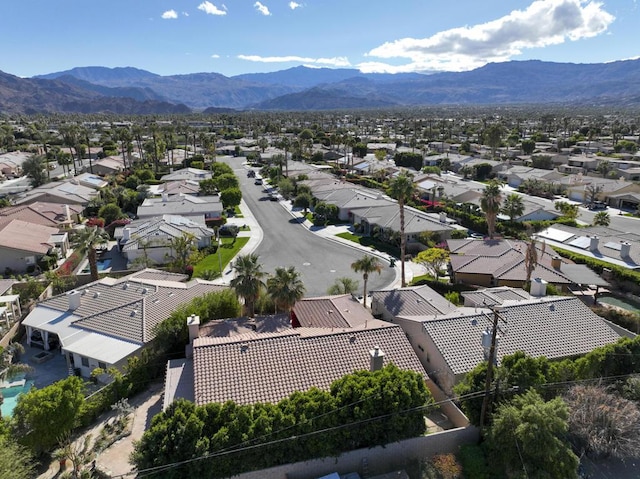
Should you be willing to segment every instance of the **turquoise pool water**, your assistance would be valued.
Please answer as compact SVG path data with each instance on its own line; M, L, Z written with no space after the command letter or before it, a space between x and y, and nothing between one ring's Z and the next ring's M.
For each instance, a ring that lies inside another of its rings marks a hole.
M598 295L597 301L600 302L625 309L640 314L640 304L627 299L606 295Z
M109 258L105 258L107 259L102 259L97 261L96 265L99 272L100 272L104 271L110 267L111 263L112 260ZM87 274L90 270L88 263L85 268L83 268L82 272Z
M11 416L15 407L17 403L18 398L21 394L30 390L33 384L33 381L26 381L24 386L17 386L6 388L0 389L1 394L2 393L4 400L1 406L1 412L3 417L7 417Z

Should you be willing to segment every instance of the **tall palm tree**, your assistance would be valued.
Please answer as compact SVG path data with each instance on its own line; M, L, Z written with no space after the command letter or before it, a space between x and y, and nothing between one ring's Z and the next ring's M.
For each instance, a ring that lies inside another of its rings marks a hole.
M243 298L248 316L253 317L256 302L265 284L263 280L265 274L262 270L262 266L258 261L260 256L253 254L248 254L237 258L233 266L236 274L229 284L235 290L237 295Z
M279 267L275 269L275 274L268 279L266 283L268 293L271 297L276 307L276 310L280 310L290 312L296 302L303 298L306 289L300 277L300 273L296 271L294 267L292 266L288 268Z
M400 234L401 238L400 245L401 277L401 286L406 287L405 270L406 235L405 232L405 221L404 206L407 200L413 196L415 189L413 182L413 176L406 173L402 173L390 181L388 193L398 201L400 217Z
M500 211L502 196L499 181L493 180L488 183L483 192L480 203L481 209L485 214L488 230L489 238L492 240L495 234L497 216Z
M86 227L83 229L78 231L73 241L74 248L83 255L87 254L91 277L93 281L99 280L98 273L96 247L102 245L107 244L109 237L106 231L102 228L96 227Z
M539 257L538 255L538 251L535 239L531 239L527 244L525 251L525 256L524 258L526 274L526 279L524 289L530 290L531 277L533 272L537 266ZM541 247L540 256L544 255L546 244L543 242Z
M510 222L513 223L517 217L521 217L524 212L525 208L523 201L522 196L516 193L511 193L506 197L503 205L501 209L501 212L509 217Z
M382 269L382 265L377 258L369 255L365 255L365 256L351 264L351 268L356 272L363 272L363 303L366 308L367 290L367 284L370 273L376 272L380 274Z

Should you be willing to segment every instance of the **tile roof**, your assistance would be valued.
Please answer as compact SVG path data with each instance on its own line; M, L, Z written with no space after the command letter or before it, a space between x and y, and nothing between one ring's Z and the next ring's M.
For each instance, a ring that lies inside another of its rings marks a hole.
M332 328L345 328L357 326L373 319L370 312L349 294L332 296L309 298L305 298L295 304L293 312L298 322L301 327Z
M59 199L63 203L70 204L87 205L92 198L96 197L100 193L96 190L79 184L75 184L73 179L69 180L50 182L33 189L21 195L15 200L15 204L21 204L37 202L40 197L46 198L51 197Z
M199 337L207 337L230 338L242 335L244 336L253 334L254 337L260 337L261 334L278 332L292 330L291 321L287 312L282 314L266 316L257 316L253 318L244 317L210 321L205 324L200 326L199 333Z
M67 222L66 209L64 204L45 202L34 202L34 203L12 206L0 209L0 221L4 222L4 220L17 219L31 223L47 226L56 226ZM82 213L83 208L77 205L67 205L71 215Z
M173 195L165 199L161 198L148 198L144 200L143 204L138 207L137 214L140 217L150 217L161 216L167 214L188 216L221 212L222 205L218 196L204 196L200 197L191 195Z
M186 234L191 234L198 242L203 238L216 236L214 230L189 218L175 215L163 215L133 222L124 227L119 229L118 234L114 237L122 237L124 229L128 228L130 232L130 236L128 240L120 242L122 251L138 250L141 241L143 241L150 247L167 247L172 239L179 238Z
M13 219L8 222L0 226L0 246L26 252L38 254L45 254L51 249L53 245L50 241L51 237L59 232L57 228L30 223L17 219Z
M471 306L479 306L477 307L499 305L508 300L517 300L530 299L531 297L529 293L519 288L514 288L503 286L499 287L489 288L483 290L463 292L462 295L465 299L465 304L470 303Z
M554 359L586 354L596 348L617 341L620 337L603 320L589 309L580 299L573 297L546 297L537 299L522 301L505 301L499 309L501 315L508 323L501 325L503 332L499 337L497 358L499 362L504 356L520 351L534 357L544 356L550 359ZM455 375L466 373L485 359L481 343L481 333L492 325L490 309L484 314L480 312L471 314L453 315L423 322L423 327Z
M276 403L296 391L305 391L314 386L327 391L332 382L349 373L370 368L370 350L378 345L385 355L385 363L391 362L402 369L415 371L427 377L423 367L413 351L403 331L396 325L384 325L379 328L310 336L290 332L270 335L266 338L215 344L206 341L210 338L203 338L195 340L193 353L195 402L199 405L232 400L239 404Z
M422 286L412 287L389 290L371 291L372 301L376 301L383 305L385 309L394 316L424 316L446 314L457 307L428 286L424 285Z
M176 281L151 281L144 279L144 275L137 274L131 277L125 277L115 281L111 277L91 283L76 291L80 296L80 305L72 312L77 319L72 324L76 327L143 344L153 340L155 326L165 319L179 306L207 293L226 289L226 287L203 281L193 281L189 283L180 283ZM37 305L62 312L69 311L69 298L65 293L42 301Z

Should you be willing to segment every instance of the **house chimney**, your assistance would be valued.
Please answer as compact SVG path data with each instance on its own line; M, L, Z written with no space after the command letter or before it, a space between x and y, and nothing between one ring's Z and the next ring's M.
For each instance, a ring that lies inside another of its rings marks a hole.
M131 230L129 227L125 227L124 229L123 227L122 241L125 242L129 241L131 236Z
M558 256L554 256L551 261L551 264L554 269L559 270L561 269L561 265L562 263L561 258Z
M82 296L80 292L76 290L72 290L67 293L67 295L69 303L69 311L73 311L77 309L81 304L81 296Z
M164 192L163 191L161 195L162 199L162 202L165 203L168 201L168 193Z
M384 353L379 346L374 346L374 349L369 351L370 355L370 370L373 372L382 369L384 362Z
M189 335L189 342L192 344L194 340L198 338L199 334L199 330L200 320L199 316L195 315L192 315L187 318L187 322Z
M599 237L597 236L592 236L590 239L590 243L589 250L592 251L597 251L598 249L599 241Z
M625 258L629 257L630 250L631 246L631 242L622 241L620 247L620 257Z
M547 281L540 278L536 278L531 282L530 291L531 296L537 297L541 297L546 296Z
M70 209L68 204L65 204L65 210L66 222L71 223L71 218Z
M439 221L442 223L446 223L447 221L447 213L445 212L441 212L439 217Z

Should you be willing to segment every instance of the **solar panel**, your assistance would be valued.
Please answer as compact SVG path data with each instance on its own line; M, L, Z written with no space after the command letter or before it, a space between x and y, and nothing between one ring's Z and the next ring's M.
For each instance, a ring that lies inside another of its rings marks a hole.
M538 236L549 239L553 241L563 242L575 235L574 234L563 230L552 228L548 228L548 229L538 234Z
M591 237L581 236L577 238L568 243L570 245L578 248L585 249L589 248L591 241Z

